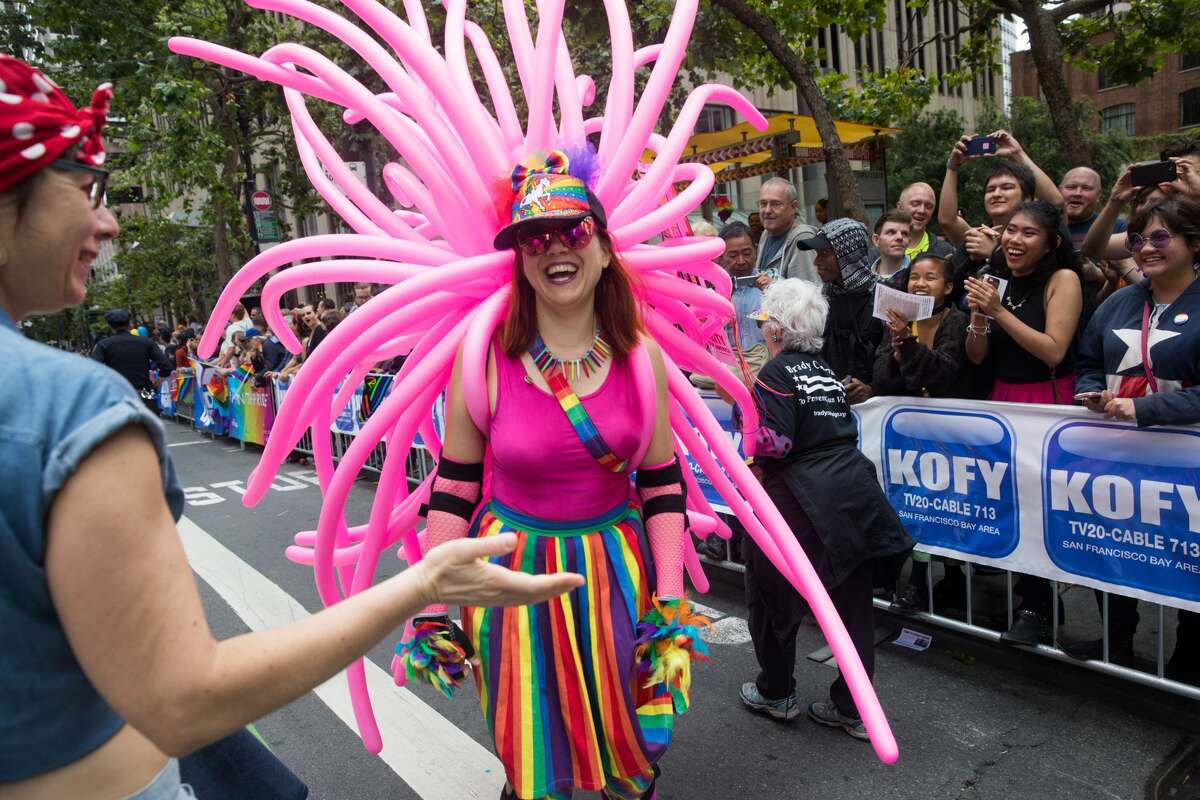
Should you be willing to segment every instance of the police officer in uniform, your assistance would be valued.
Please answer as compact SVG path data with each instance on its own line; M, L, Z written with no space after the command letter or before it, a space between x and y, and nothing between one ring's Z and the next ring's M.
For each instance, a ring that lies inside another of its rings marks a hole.
M156 368L160 376L168 374L174 367L160 348L150 338L137 336L130 332L130 314L122 309L116 309L106 313L104 317L113 330L113 334L97 343L91 357L125 377L139 393L147 406L154 414L158 413L154 386L149 377L150 368Z

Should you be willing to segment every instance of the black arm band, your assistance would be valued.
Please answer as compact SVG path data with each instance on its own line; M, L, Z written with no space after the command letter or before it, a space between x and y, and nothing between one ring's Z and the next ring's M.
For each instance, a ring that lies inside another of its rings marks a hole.
M652 517L659 514L670 513L686 514L686 506L683 494L670 493L654 497L644 501L642 509L643 521L647 521Z
M443 456L438 462L436 472L438 476L451 480L465 482L482 482L483 476L483 463L479 462L465 464L453 461Z
M635 483L638 489L649 488L658 488L678 483L682 485L683 480L682 471L677 457L670 463L662 467L652 468L641 467L637 470Z
M473 502L447 492L433 491L428 504L428 512L439 511L455 515L469 522L473 517L478 501Z

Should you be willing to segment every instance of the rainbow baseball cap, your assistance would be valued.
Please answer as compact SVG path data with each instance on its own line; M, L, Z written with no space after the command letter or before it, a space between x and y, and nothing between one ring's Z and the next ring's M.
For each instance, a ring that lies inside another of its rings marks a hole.
M495 235L494 246L498 249L509 249L515 246L517 232L522 226L539 221L581 219L589 215L594 217L601 228L606 227L606 216L600 201L588 188L584 180L571 173L571 162L568 154L559 149L526 157L514 167L511 177L513 198L509 223Z

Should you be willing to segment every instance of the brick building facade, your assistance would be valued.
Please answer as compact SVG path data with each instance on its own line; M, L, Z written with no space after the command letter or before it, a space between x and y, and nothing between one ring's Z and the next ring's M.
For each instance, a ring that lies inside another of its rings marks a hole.
M1103 70L1088 72L1064 64L1063 73L1072 96L1090 98L1099 112L1098 125L1103 129L1124 130L1128 135L1145 136L1191 129L1200 132L1200 53L1165 54L1162 67L1153 77L1133 85L1108 85ZM1011 61L1013 96L1040 97L1036 68L1030 50L1013 53Z

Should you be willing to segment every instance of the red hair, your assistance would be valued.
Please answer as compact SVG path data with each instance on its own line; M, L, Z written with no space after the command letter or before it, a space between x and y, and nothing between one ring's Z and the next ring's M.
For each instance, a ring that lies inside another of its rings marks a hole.
M644 330L637 299L637 282L618 256L606 231L598 228L597 235L610 254L610 263L603 271L595 289L594 306L601 334L619 360L627 357L637 345ZM509 310L500 330L500 345L505 354L511 358L517 358L532 346L536 332L536 302L533 288L523 273L521 257L518 249Z

